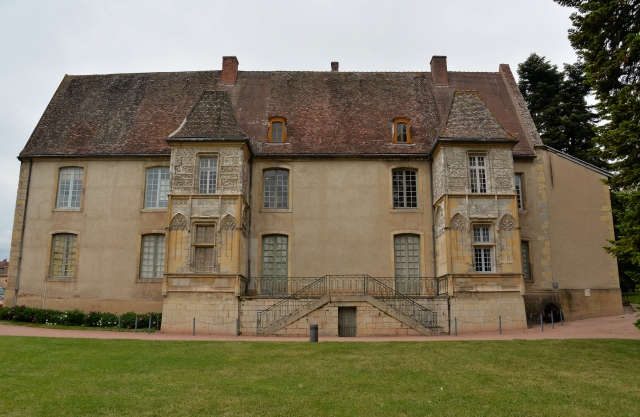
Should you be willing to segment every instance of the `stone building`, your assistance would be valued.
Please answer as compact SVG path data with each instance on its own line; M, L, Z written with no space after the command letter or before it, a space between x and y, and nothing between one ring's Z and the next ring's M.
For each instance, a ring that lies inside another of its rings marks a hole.
M305 335L311 324L319 324L320 334L344 336L447 333L455 318L460 331L495 330L501 316L503 328L524 328L529 315L562 311L567 319L617 314L622 311L616 263L602 248L614 235L608 189L601 181L610 174L542 144L508 64L491 73L447 71L446 57L433 56L430 72L384 73L340 72L335 62L330 72L273 72L239 71L236 57L224 57L222 71L65 76L19 158L21 162L6 302L58 309L76 308L116 312L163 311L163 332L190 332L195 318L199 332L234 334L237 323L242 334Z

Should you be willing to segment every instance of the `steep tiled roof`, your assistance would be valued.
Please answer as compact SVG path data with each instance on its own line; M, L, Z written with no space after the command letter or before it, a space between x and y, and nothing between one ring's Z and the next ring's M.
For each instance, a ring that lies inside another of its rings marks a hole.
M254 155L330 154L339 155L426 154L438 135L456 90L476 90L499 124L519 140L514 149L514 154L533 154L533 145L521 122L522 118L501 73L465 73L449 72L449 86L435 86L430 72L379 73L345 72L257 72L239 71L234 85L220 85L220 71L122 74L85 76L66 76L44 113L20 156L25 157L41 155L168 155L170 150L166 140L175 131L174 137L213 137L220 134L248 138ZM395 117L409 117L413 145L392 144L390 124ZM268 134L269 118L275 116L286 117L288 144L271 144L264 142ZM223 90L231 100L232 111L222 103ZM209 114L219 114L221 121L207 120ZM232 124L232 112L236 115L237 125Z
M230 99L225 91L205 91L202 95L197 103L178 130L169 136L172 138L219 138L217 139L230 138L243 139L247 137L238 124Z
M504 130L493 114L486 105L476 90L456 90L453 95L452 102L439 137L443 138L466 139L514 139L513 135Z

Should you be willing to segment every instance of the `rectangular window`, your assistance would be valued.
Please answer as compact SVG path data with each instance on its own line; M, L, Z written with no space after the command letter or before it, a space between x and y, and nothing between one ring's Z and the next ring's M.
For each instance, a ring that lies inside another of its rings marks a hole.
M398 278L420 277L420 239L419 235L397 235L394 239L395 276Z
M147 170L145 200L144 208L167 208L168 204L168 197L170 177L169 168L163 167L158 167L156 168L151 168Z
M393 208L418 208L417 199L417 173L413 170L393 170L392 175L393 197Z
M288 208L288 200L289 170L266 170L263 174L263 208Z
M269 235L263 237L262 256L263 254L262 271L262 276L265 278L287 277L288 271L288 237L284 235Z
M75 234L56 234L53 235L51 263L51 277L73 277L75 273L77 237Z
M163 278L164 266L165 238L164 234L149 234L142 236L142 246L141 261L140 278Z
M407 143L407 124L403 122L399 122L401 123L397 123L397 130L396 142L403 143Z
M204 273L214 273L215 247L215 226L196 226L194 249L195 265L195 272Z
M487 193L486 178L486 173L485 156L469 156L470 177L471 193Z
M217 165L218 157L200 157L199 174L199 193L204 194L216 194L217 174Z
M488 226L475 226L473 229L474 251L474 263L476 272L492 272L492 246L481 246L484 245L491 244L491 234L490 236L491 228Z
M525 240L521 241L522 261L522 267L524 279L526 281L530 281L532 280L530 263L529 242Z
M272 128L271 139L272 142L282 142L283 140L283 123L281 122L272 122L271 127Z
M514 178L515 188L517 196L518 207L519 211L524 209L524 204L522 185L522 174L515 174Z
M58 191L56 207L59 208L80 208L81 197L82 193L83 172L83 168L64 168L60 170L59 177Z

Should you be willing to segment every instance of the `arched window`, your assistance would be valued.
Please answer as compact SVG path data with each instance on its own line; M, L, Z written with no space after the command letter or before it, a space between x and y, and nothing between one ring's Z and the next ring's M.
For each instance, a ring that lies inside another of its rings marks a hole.
M52 248L51 261L50 276L60 278L69 278L75 276L76 264L77 242L77 235L68 233L61 233L59 234L54 234L52 238Z
M147 234L142 236L142 241L140 267L140 278L144 279L153 278L163 278L164 268L165 238L165 234Z

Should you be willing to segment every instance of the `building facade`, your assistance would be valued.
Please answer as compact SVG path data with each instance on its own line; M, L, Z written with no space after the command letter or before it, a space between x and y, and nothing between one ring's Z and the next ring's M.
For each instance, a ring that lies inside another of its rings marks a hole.
M305 335L317 323L321 334L346 336L448 333L456 322L459 331L477 331L526 327L528 317L562 312L567 319L619 314L622 310L616 263L602 248L614 235L608 188L601 181L609 173L543 145L507 64L494 73L447 72L446 57L433 56L430 73L343 73L334 62L331 72L239 72L236 57L223 57L223 71L66 76L19 157L22 162L5 302L57 309L80 308L115 312L163 311L163 332L190 332L195 319L199 333Z

